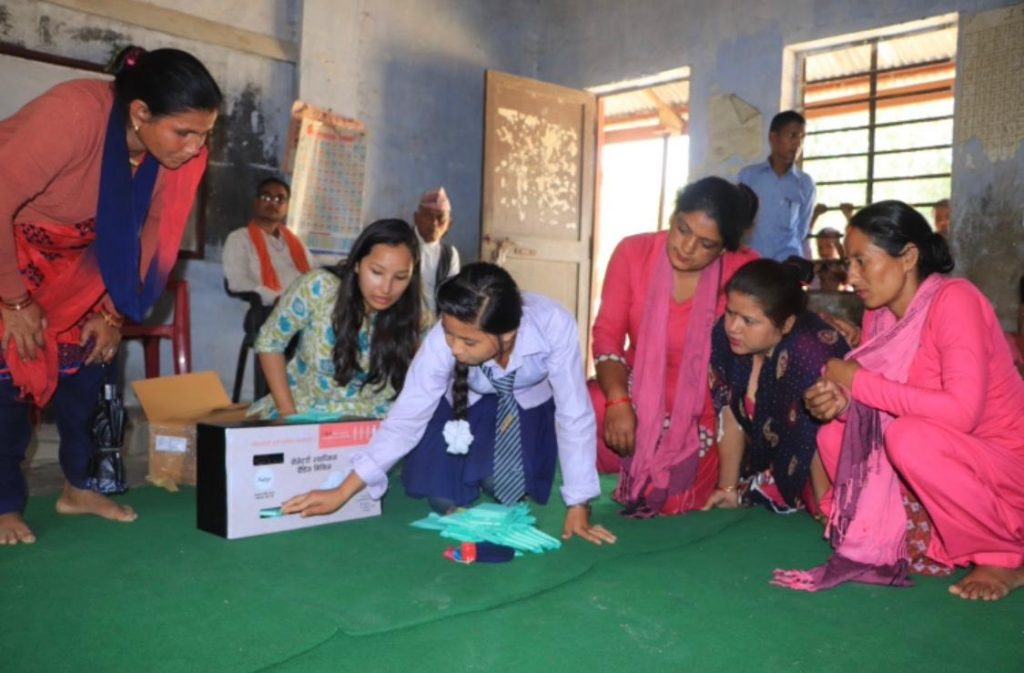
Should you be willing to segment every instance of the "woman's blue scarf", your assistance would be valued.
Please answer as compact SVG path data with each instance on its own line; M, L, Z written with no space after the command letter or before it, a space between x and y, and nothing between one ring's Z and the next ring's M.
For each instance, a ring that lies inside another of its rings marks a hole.
M153 305L164 289L155 255L151 263L144 282L140 280L141 234L143 225L148 214L159 165L155 158L148 154L133 177L131 172L124 119L119 106L115 101L109 118L104 145L96 219L96 239L93 245L105 286L118 311L135 321L141 321L148 309Z

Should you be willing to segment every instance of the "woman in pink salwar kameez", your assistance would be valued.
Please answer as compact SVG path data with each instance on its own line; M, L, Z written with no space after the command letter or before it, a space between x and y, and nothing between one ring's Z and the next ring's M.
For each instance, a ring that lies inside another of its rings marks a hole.
M938 566L973 566L969 573L950 587L951 592L965 599L997 600L1024 583L1024 381L1015 369L1002 330L988 299L969 281L945 277L954 265L944 238L932 232L922 216L903 202L891 201L870 205L852 218L846 239L850 260L850 282L867 307L860 346L842 360L830 360L822 379L804 397L811 413L823 420L835 420L819 432L819 453L834 483L835 495L830 520L830 537L836 552L826 565L808 572L776 571L776 582L791 588L815 590L850 580L899 585L909 583L907 525L900 489L915 497L932 523L925 555Z

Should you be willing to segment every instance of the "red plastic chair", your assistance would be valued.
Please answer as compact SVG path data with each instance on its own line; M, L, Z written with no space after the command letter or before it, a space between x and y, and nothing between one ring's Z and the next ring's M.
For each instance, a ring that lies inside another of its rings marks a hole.
M166 292L173 293L174 298L172 319L170 323L158 325L146 325L126 320L122 330L122 340L139 339L143 341L146 378L160 377L160 339L170 339L172 346L174 374L191 373L191 340L189 292L187 280L171 279L167 282Z

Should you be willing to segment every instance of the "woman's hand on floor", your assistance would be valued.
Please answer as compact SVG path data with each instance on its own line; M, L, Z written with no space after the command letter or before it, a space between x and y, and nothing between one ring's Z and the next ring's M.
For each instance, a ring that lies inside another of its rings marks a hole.
M567 540L576 535L594 544L612 543L616 542L616 536L600 525L591 525L589 519L589 507L585 505L569 506L565 516L562 539Z
M709 497L701 511L708 511L714 508L724 508L729 509L739 507L739 497L738 493L735 489L728 491L722 488L716 488Z

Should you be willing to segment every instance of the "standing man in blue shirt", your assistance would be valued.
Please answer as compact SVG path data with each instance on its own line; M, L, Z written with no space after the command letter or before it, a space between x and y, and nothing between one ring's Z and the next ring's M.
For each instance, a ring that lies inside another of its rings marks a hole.
M759 207L750 244L761 256L781 261L792 255L810 258L810 252L807 240L816 197L816 188L813 179L796 166L805 135L806 122L804 116L791 110L778 113L771 121L769 137L770 155L766 161L747 166L740 171L738 180L753 190L759 198Z

